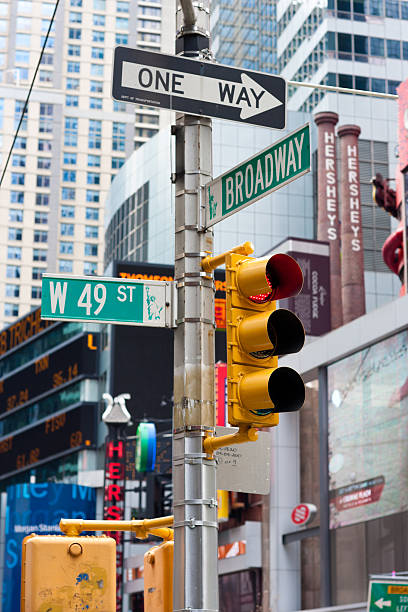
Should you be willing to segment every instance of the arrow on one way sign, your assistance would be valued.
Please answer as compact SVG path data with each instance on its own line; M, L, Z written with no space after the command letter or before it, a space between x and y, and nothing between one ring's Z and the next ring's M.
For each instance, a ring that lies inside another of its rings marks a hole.
M112 95L118 100L161 107L192 114L216 117L281 129L285 128L286 110L286 81L278 76L219 65L209 62L121 47L116 47L115 52Z

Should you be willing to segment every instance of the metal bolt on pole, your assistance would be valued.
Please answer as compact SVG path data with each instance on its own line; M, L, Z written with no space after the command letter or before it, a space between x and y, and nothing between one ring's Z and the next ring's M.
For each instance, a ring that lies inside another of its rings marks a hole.
M174 514L174 593L173 606L175 612L218 612L218 572L217 567L218 535L216 489L216 465L203 451L203 440L207 430L215 428L214 359L214 286L211 274L201 269L201 258L213 253L213 235L211 230L204 231L201 222L201 187L212 179L212 128L210 119L178 114L174 131L176 138L175 255L175 278L177 285L178 317L174 338L173 486ZM190 0L182 0L183 22L179 24L176 53L200 59L209 47L209 10L201 3L195 9ZM178 18L182 15L179 7Z

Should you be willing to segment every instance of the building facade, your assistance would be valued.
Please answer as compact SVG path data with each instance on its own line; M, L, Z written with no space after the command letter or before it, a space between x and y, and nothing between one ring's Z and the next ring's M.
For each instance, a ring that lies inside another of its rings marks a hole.
M26 113L20 120L26 97L54 11L56 3L39 0L0 1L0 152L2 169L10 150L17 126L21 124L0 189L0 198L2 203L0 241L0 323L5 324L40 304L42 272L48 271L88 274L101 273L103 252L103 202L113 177L129 155L169 121L169 113L113 101L110 94L111 88L114 48L119 45L170 52L174 49L175 13L172 1L84 0L59 0Z

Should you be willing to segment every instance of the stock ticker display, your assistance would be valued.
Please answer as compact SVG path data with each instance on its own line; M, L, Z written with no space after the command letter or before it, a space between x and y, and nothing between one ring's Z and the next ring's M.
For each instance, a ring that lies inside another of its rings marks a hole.
M97 443L97 429L98 405L93 402L80 402L79 381L85 378L95 378L98 373L99 334L87 333L76 337L70 341L59 343L48 351L40 353L37 359L32 359L25 365L0 378L0 430L3 434L0 438L0 479L50 458L54 458L84 447L95 448ZM0 356L7 360L12 349L24 350L28 343L36 340L36 336L51 327L48 322L41 321L39 308L0 333L3 351ZM66 395L63 403L58 402L57 394L64 391ZM51 326L55 329L56 325L53 321ZM20 359L24 364L24 356Z

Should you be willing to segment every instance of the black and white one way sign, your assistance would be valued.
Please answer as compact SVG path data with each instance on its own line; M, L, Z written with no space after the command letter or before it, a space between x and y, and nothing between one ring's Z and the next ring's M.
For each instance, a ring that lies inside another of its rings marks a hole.
M169 109L186 113L221 118L278 129L284 129L286 120L286 81L281 77L258 72L235 68L209 62L147 51L122 47L115 48L112 95L116 100Z

